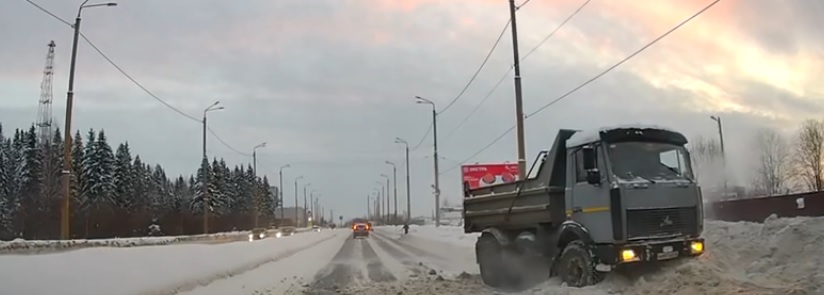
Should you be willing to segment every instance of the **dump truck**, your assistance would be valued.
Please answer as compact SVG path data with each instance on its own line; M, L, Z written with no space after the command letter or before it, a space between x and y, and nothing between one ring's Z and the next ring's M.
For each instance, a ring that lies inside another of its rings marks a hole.
M476 258L484 283L492 287L503 288L528 284L527 278L540 274L542 281L556 275L569 286L580 287L599 283L609 272L636 264L647 264L674 259L700 256L704 252L703 225L703 202L700 188L693 175L686 137L677 131L655 126L628 125L585 131L560 129L550 150L541 152L529 170L526 177L515 182L472 189L464 185L463 213L465 233L480 233L476 246Z

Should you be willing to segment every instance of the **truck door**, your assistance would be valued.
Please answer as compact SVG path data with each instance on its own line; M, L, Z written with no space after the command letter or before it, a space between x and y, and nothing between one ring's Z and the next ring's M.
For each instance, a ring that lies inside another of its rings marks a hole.
M567 212L571 219L583 225L589 232L591 236L596 243L603 242L610 242L612 237L611 215L609 209L609 186L607 168L603 159L606 159L600 145L595 145L593 154L595 159L595 165L599 175L594 183L590 183L587 178L588 171L585 168L585 153L583 148L578 148L573 152L574 172L570 180L572 189L571 205Z

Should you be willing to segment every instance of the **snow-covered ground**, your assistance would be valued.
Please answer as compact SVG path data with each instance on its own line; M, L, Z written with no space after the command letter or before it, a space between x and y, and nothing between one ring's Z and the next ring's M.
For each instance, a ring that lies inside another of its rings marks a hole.
M412 226L409 235L404 236L400 227L378 227L368 239L352 239L350 230L314 232L276 239L215 245L177 244L159 247L111 248L92 248L54 254L0 256L0 294L97 294L132 295L177 294L195 295L240 294L323 294L330 293L368 295L389 294L498 294L481 283L474 257L475 234L464 234L461 227ZM553 279L520 294L562 294L591 295L614 294L676 295L709 294L824 294L824 218L796 218L780 219L770 217L763 224L707 221L704 235L707 240L707 253L696 259L673 261L653 271L611 274L603 283L585 288L568 288Z
M618 273L611 275L601 284L580 289L563 287L556 278L522 294L693 294L824 294L824 217L776 218L772 216L763 223L706 221L704 235L707 241L707 252L697 259L676 261L666 264L655 271L628 273ZM430 239L465 247L467 252L472 252L477 234L464 235L461 227L410 226L410 235L422 239Z
M149 246L166 245L178 243L203 241L205 242L217 240L244 240L250 231L234 231L218 233L182 236L143 237L127 238L100 239L50 240L31 240L17 239L10 241L0 241L0 254L34 254L94 247L126 247ZM295 231L300 233L309 229L302 228Z
M241 273L312 246L335 236L330 232L309 233L280 238L270 238L251 242L214 245L184 244L153 247L115 248L107 247L82 249L68 252L38 255L0 255L0 293L20 295L57 294L73 295L98 294L174 294L180 290L188 290L221 278Z

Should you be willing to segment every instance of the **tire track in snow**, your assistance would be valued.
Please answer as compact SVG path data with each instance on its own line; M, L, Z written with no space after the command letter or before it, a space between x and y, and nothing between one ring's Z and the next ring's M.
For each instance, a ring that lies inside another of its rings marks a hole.
M401 249L397 247L392 245L381 237L375 234L375 237L372 241L376 243L379 247L385 251L390 255L399 261L415 274L419 275L423 274L422 266L422 262L414 258L410 255L406 253Z
M357 263L356 251L355 249L357 240L353 239L348 239L346 241L332 260L326 267L317 274L315 280L308 287L304 294L333 294L338 290L350 286L363 279L363 274L358 268L353 265Z
M439 259L444 260L449 260L449 258L441 256L440 254L423 250L419 248L405 243L401 243L401 242L395 239L390 238L382 234L375 233L375 235L380 237L387 241L388 241L397 246L408 251L413 254L426 257L430 257Z
M385 266L378 256L374 249L371 246L368 240L363 240L359 242L361 242L363 258L366 263L367 274L370 280L376 282L385 282L396 281L397 279Z

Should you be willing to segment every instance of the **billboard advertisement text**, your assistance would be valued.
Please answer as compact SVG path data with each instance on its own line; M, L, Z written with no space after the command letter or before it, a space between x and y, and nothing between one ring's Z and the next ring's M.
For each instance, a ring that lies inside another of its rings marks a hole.
M471 189L497 184L513 182L517 180L518 171L518 167L517 163L489 163L487 164L476 164L462 165L462 182Z

